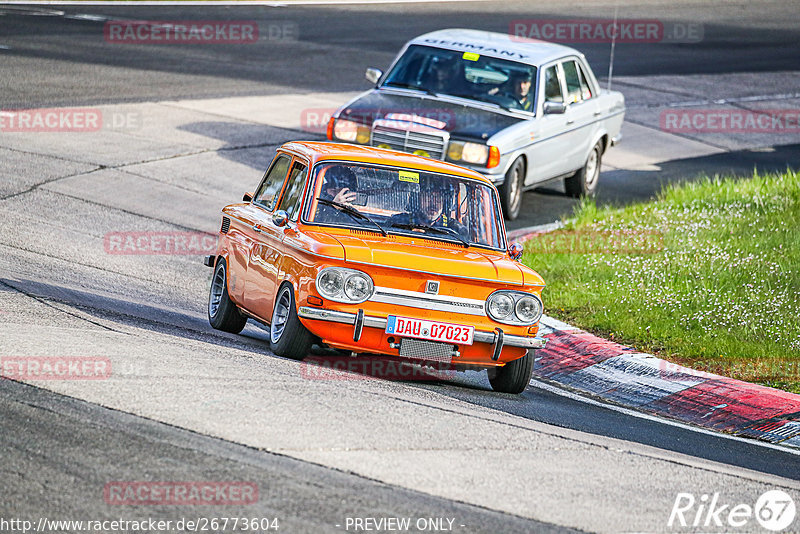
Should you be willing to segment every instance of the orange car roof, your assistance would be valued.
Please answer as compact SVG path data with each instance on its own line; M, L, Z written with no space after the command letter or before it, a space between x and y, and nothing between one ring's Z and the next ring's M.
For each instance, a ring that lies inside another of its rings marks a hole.
M492 184L489 180L479 173L460 166L442 161L402 152L367 146L342 143L303 141L294 141L283 144L280 148L300 154L305 156L314 163L325 160L338 160L351 161L411 168L424 171L458 175L476 179L488 184Z

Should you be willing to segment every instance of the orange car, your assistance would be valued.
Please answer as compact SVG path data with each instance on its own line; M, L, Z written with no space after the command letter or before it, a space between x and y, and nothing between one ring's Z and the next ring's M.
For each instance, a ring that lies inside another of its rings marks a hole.
M204 260L214 268L207 311L212 327L236 334L242 330L248 317L269 326L272 351L281 356L302 360L314 343L358 354L369 354L448 364L457 369L489 369L490 384L497 391L516 393L523 391L531 378L533 350L545 345L536 335L542 311L541 291L545 283L537 273L518 262L523 247L516 244L508 247L496 188L479 173L448 163L399 152L363 146L315 142L290 142L281 146L255 192L245 194L243 201L223 208L217 254Z

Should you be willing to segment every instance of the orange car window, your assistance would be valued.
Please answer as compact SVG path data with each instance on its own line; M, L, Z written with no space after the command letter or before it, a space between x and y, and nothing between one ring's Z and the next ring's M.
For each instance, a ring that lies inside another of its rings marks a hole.
M306 165L300 162L295 162L292 166L283 195L280 202L278 209L286 211L291 221L297 221L299 203L301 199L306 179Z
M267 173L254 198L254 202L260 205L269 211L273 209L277 200L277 197L283 185L289 166L291 158L282 154L277 157Z
M324 162L316 166L313 173L312 198L307 202L303 221L332 226L375 228L375 223L388 231L401 234L434 236L439 239L453 239L496 248L504 248L495 191L486 184L466 178L422 171L385 167L356 163ZM351 209L343 209L343 204Z

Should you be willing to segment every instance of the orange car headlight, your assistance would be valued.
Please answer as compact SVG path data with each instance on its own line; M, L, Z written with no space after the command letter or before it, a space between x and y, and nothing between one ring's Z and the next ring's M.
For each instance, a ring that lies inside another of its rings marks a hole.
M374 284L372 280L365 272L338 267L327 267L319 272L316 279L316 286L321 296L333 301L354 304L364 302L372 296L374 289Z
M535 295L528 293L517 291L500 290L493 293L487 298L486 309L490 318L498 322L515 325L532 325L539 321L543 312L543 308L542 301Z

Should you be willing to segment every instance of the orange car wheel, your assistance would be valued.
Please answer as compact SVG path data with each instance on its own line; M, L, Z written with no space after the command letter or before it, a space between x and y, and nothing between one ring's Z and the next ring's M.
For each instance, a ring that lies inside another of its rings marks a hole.
M226 263L224 258L220 258L215 268L210 290L209 294L208 313L209 321L212 327L216 329L236 334L242 331L246 323L247 318L241 314L236 306L231 300L228 293L226 279Z
M277 355L301 361L308 353L314 341L314 336L302 325L297 315L293 289L291 285L287 283L281 286L276 299L270 326L270 339L272 351Z
M489 370L489 380L493 390L498 392L518 394L525 390L531 379L532 374L534 357L533 355L534 351L530 350L523 357L512 361L499 368Z

